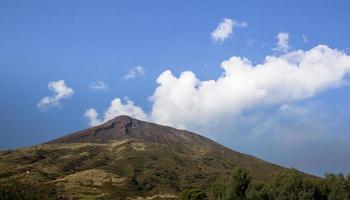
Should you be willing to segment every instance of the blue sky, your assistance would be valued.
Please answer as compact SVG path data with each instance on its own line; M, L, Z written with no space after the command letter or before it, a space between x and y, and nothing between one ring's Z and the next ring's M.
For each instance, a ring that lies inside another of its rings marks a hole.
M0 128L1 132L0 149L12 148L37 144L89 126L89 120L83 114L92 107L99 115L96 122L102 122L105 110L109 109L112 99L121 98L122 102L110 115L122 112L135 116L135 107L139 108L145 119L199 132L236 150L248 153L285 166L292 166L318 175L328 171L349 173L350 163L348 159L350 135L348 122L350 118L350 88L348 84L348 63L324 62L335 68L344 65L339 71L330 71L331 80L319 78L325 74L306 74L305 80L289 85L267 85L266 79L259 84L270 96L251 99L250 105L244 105L236 99L237 95L228 96L226 101L216 101L212 92L208 97L213 97L212 116L207 108L197 107L204 115L199 119L203 122L191 126L191 121L200 121L192 114L184 122L173 116L161 116L154 111L159 99L164 99L163 93L156 93L158 88L164 89L167 84L178 86L180 93L179 98L191 98L190 93L182 94L181 81L168 83L172 76L165 74L163 83L155 82L165 70L171 70L174 77L180 79L180 74L185 71L190 72L180 80L192 80L194 74L197 81L217 80L223 77L224 69L219 65L234 56L248 58L253 68L258 64L264 64L266 56L282 57L286 54L300 50L307 52L321 44L327 45L331 62L338 59L332 58L334 52L338 50L346 60L350 52L350 26L349 1L206 1L178 1L174 2L154 1L0 1L0 92ZM38 104L45 96L53 98L53 93L48 88L48 83L63 80L65 89L70 88L75 92L65 91L65 96L38 108ZM225 19L230 19L234 30L221 41L215 40L212 34ZM278 33L289 34L281 43L287 45L285 50L278 48ZM91 84L99 81L105 83L105 89L91 89ZM176 106L188 106L189 101L178 101ZM170 113L178 107L163 107ZM216 84L213 88L227 90L222 85ZM239 61L233 60L229 67L236 66ZM243 82L241 91L249 91ZM325 49L313 49L316 53ZM335 76L336 72L342 73L340 77ZM127 106L128 100L134 103ZM165 99L167 105L175 105L170 103Z

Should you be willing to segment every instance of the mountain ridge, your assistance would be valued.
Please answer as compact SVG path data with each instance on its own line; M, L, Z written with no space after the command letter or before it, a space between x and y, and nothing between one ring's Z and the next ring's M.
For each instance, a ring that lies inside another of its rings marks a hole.
M179 142L178 139L184 139L180 142L187 142L188 137L184 137L184 135L189 134L195 138L217 143L199 134L190 131L178 129L169 126L161 125L151 122L144 121L133 118L126 115L120 115L100 125L72 133L47 142L44 144L61 143L67 143L85 141L90 141L101 142L109 140L118 139L122 139L135 138L140 139L144 141L151 142L163 143L165 144L169 142ZM172 137L172 134L176 134L181 138ZM167 131L161 131L167 129Z

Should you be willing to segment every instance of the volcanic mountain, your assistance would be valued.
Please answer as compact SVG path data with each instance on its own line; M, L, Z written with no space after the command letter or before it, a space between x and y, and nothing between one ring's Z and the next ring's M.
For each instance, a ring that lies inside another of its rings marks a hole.
M200 135L187 131L138 120L127 116L120 116L101 125L70 134L43 144L31 147L0 152L0 180L14 179L38 183L58 188L67 197L71 199L111 199L141 198L150 199L170 199L175 198L178 192L186 188L194 188L199 187L209 191L213 185L222 183L227 180L232 169L236 166L248 169L255 178L262 181L268 181L273 173L279 171L283 168L259 159L255 157L234 151Z

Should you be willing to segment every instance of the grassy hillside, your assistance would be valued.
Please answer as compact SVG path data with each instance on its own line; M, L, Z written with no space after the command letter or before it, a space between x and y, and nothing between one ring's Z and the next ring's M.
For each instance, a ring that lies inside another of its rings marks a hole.
M272 173L280 171L282 168L251 156L236 152L222 146L204 137L188 132L144 122L129 118L118 118L113 121L101 126L85 130L48 143L32 147L0 152L0 181L7 181L14 179L24 182L39 184L56 190L62 196L71 199L107 199L111 197L117 197L121 199L143 197L141 198L152 197L160 199L172 199L182 190L188 188L201 188L209 191L214 185L223 183L228 180L231 170L236 166L248 169L257 180L264 181L270 180ZM112 129L110 123L115 123Z

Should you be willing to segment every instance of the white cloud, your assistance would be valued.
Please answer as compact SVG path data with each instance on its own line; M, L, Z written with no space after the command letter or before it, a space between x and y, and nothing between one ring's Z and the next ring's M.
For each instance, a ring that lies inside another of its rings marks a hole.
M284 32L282 32L278 34L276 38L277 38L278 42L277 43L277 47L273 49L276 51L287 52L289 49L289 34Z
M217 27L211 34L212 40L215 42L222 42L232 35L234 30L232 29L237 28L241 28L249 26L247 22L238 22L234 20L227 18L225 18Z
M129 72L125 75L122 77L126 80L133 79L139 76L141 76L145 73L145 69L141 66L139 65L129 70Z
M126 98L125 97L125 102L124 104L120 98L115 98L111 103L109 107L104 113L104 117L100 119L98 118L98 114L96 110L94 108L88 109L83 116L89 120L89 125L91 126L95 126L108 121L109 120L115 118L116 116L123 115L127 115L138 119L145 120L147 117L145 113L143 111L141 107L135 106L133 102Z
M154 121L179 127L191 127L195 126L200 127L205 126L209 123L232 116L234 116L240 112L256 106L276 104L283 104L287 102L299 100L311 97L324 90L341 84L345 75L350 72L350 57L342 52L330 48L324 45L320 45L308 51L297 50L280 56L267 56L263 64L253 65L247 58L233 57L221 63L224 73L216 80L212 80L202 81L198 80L193 72L188 71L182 73L179 77L175 77L170 71L163 72L157 80L158 86L151 98L153 102L153 107L150 117Z
M336 49L332 49L325 45L319 45L307 51L299 50L294 51L278 56L266 56L265 61L261 64L253 65L247 58L237 57L233 57L220 63L224 73L215 80L199 80L193 72L189 71L185 71L178 77L174 76L170 70L163 72L157 79L158 86L150 98L153 104L150 112L146 114L140 107L135 106L129 99L124 105L119 98L114 99L111 105L105 113L104 119L100 121L105 121L121 114L126 114L162 124L198 131L202 131L209 127L220 126L220 121L230 119L232 124L234 117L243 112L259 106L281 105L307 98L312 97L327 89L341 85L344 81L344 77L350 72L350 56Z
M74 93L74 90L66 85L64 81L65 80L57 80L59 81L55 81L49 82L48 87L53 93L53 95L51 96L46 96L40 100L36 107L38 107L43 110L54 106L59 106L62 99L67 99L71 98Z
M94 109L93 108L86 110L86 111L84 115L85 118L89 120L89 122L88 122L90 126L96 126L102 123L101 120L98 119L98 115L99 115L97 111Z
M95 81L91 83L90 88L90 89L95 90L99 90L103 91L107 90L107 88L106 84L102 81Z

